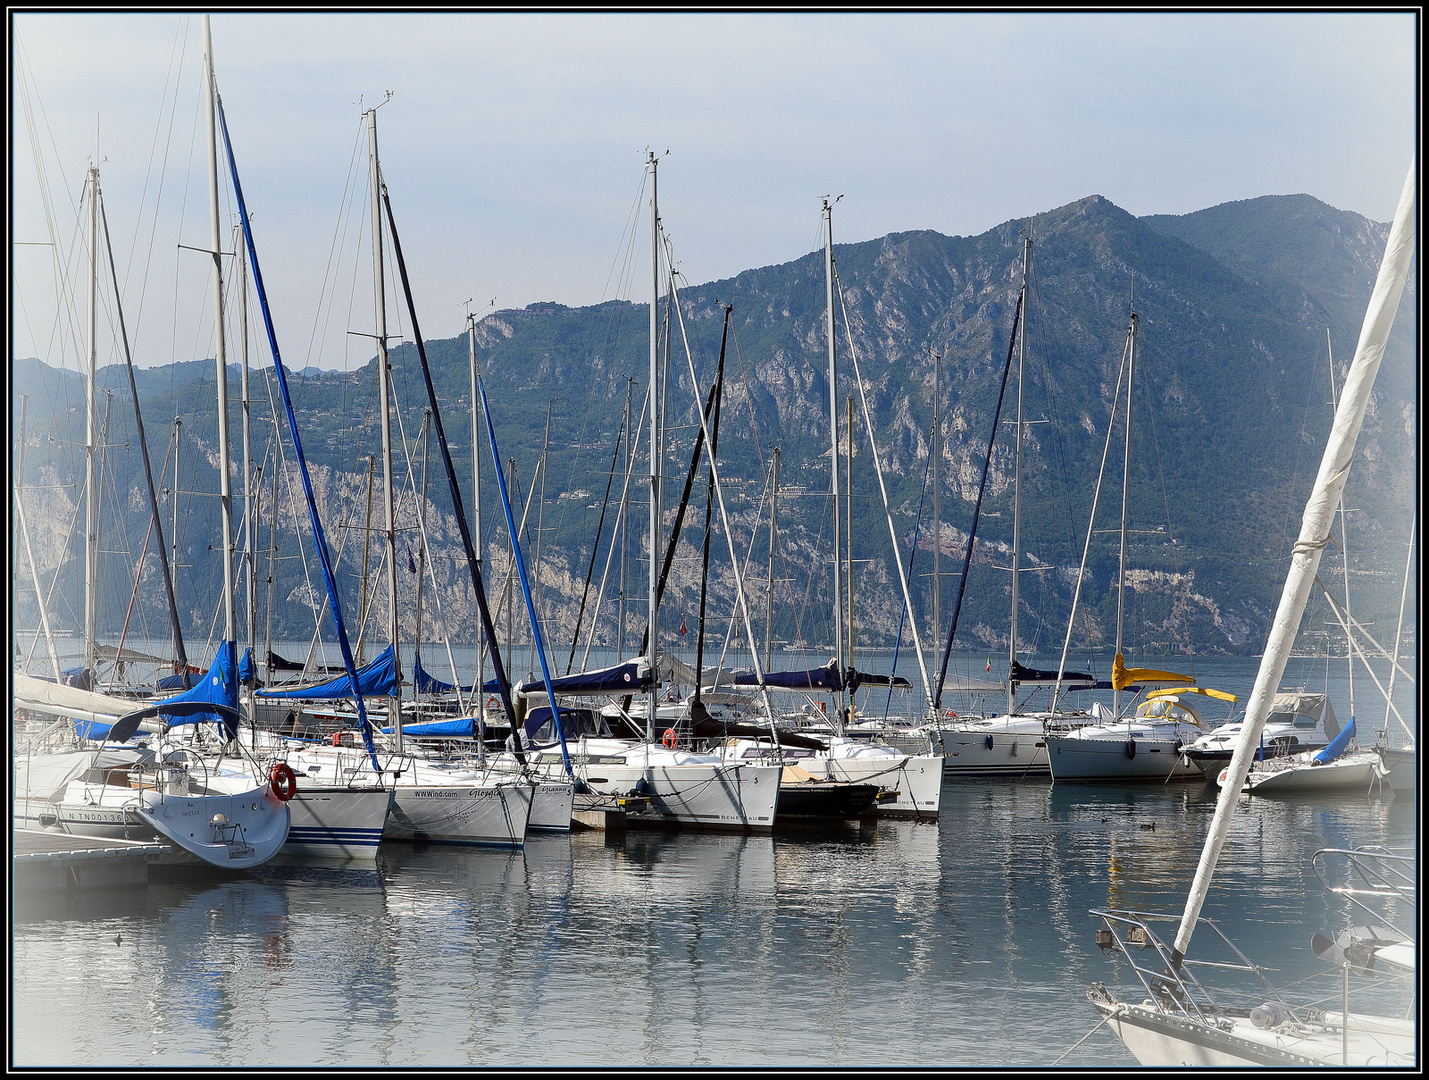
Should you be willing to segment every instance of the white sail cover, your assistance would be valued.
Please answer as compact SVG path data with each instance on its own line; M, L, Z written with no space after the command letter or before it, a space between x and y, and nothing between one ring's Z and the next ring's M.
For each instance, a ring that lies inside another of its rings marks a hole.
M136 709L139 705L132 701L42 680L17 671L14 676L14 707L52 715L76 716L110 722Z

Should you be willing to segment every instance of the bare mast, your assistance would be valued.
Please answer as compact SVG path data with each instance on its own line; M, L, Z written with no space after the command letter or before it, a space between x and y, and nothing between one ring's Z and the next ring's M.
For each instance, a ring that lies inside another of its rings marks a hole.
M213 263L213 290L215 310L215 353L218 420L218 443L223 556L223 592L225 623L224 639L233 650L236 646L236 619L234 607L234 539L228 422L228 395L225 339L223 321L223 285L217 149L216 102L217 97L209 15L203 18L207 126L209 141L210 240Z
M833 619L835 638L836 666L843 682L844 655L842 598L843 588L840 554L840 501L835 323L831 212L833 205L826 196L822 206L825 240L826 301L826 328L828 360L829 406L831 445L831 497L833 512L832 562L833 566ZM844 734L844 718L850 703L846 694L838 708L835 726L839 735Z
M386 542L385 559L389 592L388 633L393 652L394 676L390 704L390 716L397 753L403 750L401 710L401 668L399 646L399 617L395 541L395 518L389 390L390 365L387 347L382 249L381 200L381 180L377 140L376 107L365 112L368 127L372 210L372 234L374 277L375 330L385 504L384 508L383 531Z

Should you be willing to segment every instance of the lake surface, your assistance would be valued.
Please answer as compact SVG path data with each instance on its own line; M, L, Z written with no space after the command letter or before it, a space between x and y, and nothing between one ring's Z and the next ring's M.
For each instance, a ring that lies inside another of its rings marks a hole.
M644 831L539 837L516 853L388 844L373 863L284 862L232 877L197 871L129 889L12 900L12 1066L70 1067L737 1067L1117 1067L1137 1064L1084 997L1093 981L1129 992L1130 970L1094 946L1096 906L1181 913L1217 795L1201 782L1166 785L947 780L937 823L889 821L755 837ZM1415 795L1379 795L1243 799L1202 916L1214 918L1278 987L1329 971L1309 950L1310 937L1367 920L1315 878L1309 856L1322 846L1418 845ZM1283 684L1328 690L1342 719L1349 714L1343 662L1295 661ZM1203 684L1248 695L1255 660L1199 660ZM1384 700L1357 681L1357 711L1383 727ZM1395 700L1413 725L1414 688L1401 686Z
M233 877L195 875L108 892L16 901L12 927L12 1065L23 1067L460 1066L1050 1066L1095 1028L1099 1018L1084 996L1090 982L1125 987L1131 973L1093 945L1095 906L1180 913L1215 800L1208 786L948 781L939 823L896 822L757 837L638 832L539 838L517 853L389 845L372 864L282 863ZM1418 841L1414 799L1387 795L1309 801L1245 800L1205 910L1281 985L1325 969L1309 951L1310 935L1365 920L1316 881L1308 858L1318 847ZM1136 1063L1104 1027L1060 1062L1066 1066L1128 1066Z

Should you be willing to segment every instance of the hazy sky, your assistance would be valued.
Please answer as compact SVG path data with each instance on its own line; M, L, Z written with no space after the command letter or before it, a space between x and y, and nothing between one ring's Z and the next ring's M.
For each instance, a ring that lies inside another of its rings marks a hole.
M694 284L797 258L818 245L820 196L843 195L833 219L836 244L921 228L965 236L1096 193L1134 214L1181 213L1265 194L1309 193L1336 207L1389 221L1417 143L1417 16L1407 13L408 14L214 14L215 67L286 364L360 365L370 354L373 313L364 108L393 96L377 113L381 159L427 339L459 334L466 299L510 309L546 299L579 306L615 297L648 298L648 235L638 207L646 148L660 152L660 207L682 273ZM209 245L209 211L201 89L202 21L198 15L12 11L11 179L14 354L76 365L83 350L87 250L79 203L87 165L97 159L131 339L144 366L213 354L205 256L179 247ZM390 331L404 328L389 287ZM100 345L101 364L121 358L110 343ZM115 323L107 300L100 335Z

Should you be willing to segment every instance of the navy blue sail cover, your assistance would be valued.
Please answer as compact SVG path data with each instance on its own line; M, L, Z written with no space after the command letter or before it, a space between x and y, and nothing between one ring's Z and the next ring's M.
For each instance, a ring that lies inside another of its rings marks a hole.
M397 684L395 657L392 647L388 646L376 659L356 671L358 691L362 697L384 696L391 695ZM354 698L351 676L345 675L316 686L281 691L277 690L258 691L256 696L273 699L321 700Z
M607 693L632 693L650 689L651 681L648 664L642 660L635 660L611 667L554 678L549 681L555 694L572 695L587 695ZM521 693L544 692L546 685L543 680L536 680L521 685L518 689Z
M1009 675L1009 681L1016 683L1050 683L1095 682L1094 676L1088 673L1065 671L1059 675L1057 671L1048 671L1029 668L1014 660Z

